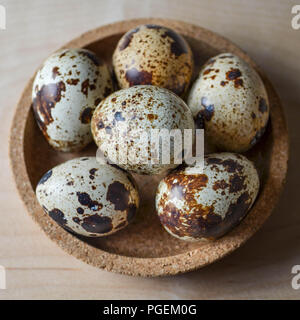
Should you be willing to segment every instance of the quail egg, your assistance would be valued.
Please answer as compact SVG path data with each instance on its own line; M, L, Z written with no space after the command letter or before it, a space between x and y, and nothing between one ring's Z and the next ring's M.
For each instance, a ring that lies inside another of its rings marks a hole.
M121 88L125 88L136 85L154 85L166 88L181 96L185 93L189 85L193 71L193 57L192 52L188 44L181 35L170 29L162 26L151 24L146 24L129 31L121 38L113 54L113 64L116 77Z
M135 216L139 203L139 195L134 181L130 174L125 172L119 168L108 164L101 164L97 162L96 157L83 157L70 160L51 169L42 177L37 186L36 191L37 198L46 213L62 227L74 233L85 236L92 237L98 237L112 234L122 229L128 225Z
M90 129L90 121L95 108L103 98L109 95L113 90L111 76L107 65L102 62L93 52L83 49L65 49L57 52L49 57L38 71L35 77L32 90L33 110L37 123L50 145L57 150L67 152L81 149L93 140Z
M141 174L158 174L168 169L176 167L176 148L180 149L177 153L182 153L183 147L181 150L176 144L176 140L169 139L174 129L179 134L180 143L186 131L190 131L191 140L194 140L194 121L190 110L181 98L170 91L166 89L148 85L139 85L115 92L101 102L94 112L91 125L94 139L99 148L100 152L110 161L117 164L124 169ZM155 137L160 137L162 137L162 143L163 147L153 148L154 145L159 146L156 142ZM167 154L169 158L163 158Z
M222 236L233 228L244 218L254 202L259 190L259 178L256 170L253 164L244 156L232 153L218 153L205 156L203 170L198 166L183 166L174 170L161 181L158 187L156 197L156 207L159 218L165 229L172 235L183 240L194 241L202 239L214 239Z
M257 72L248 64L240 58L230 53L222 53L210 59L203 67L198 78L193 85L188 97L188 104L193 114L197 128L204 128L206 137L209 143L217 147L219 151L243 152L254 146L263 134L265 130L269 116L269 105L267 93L263 82Z

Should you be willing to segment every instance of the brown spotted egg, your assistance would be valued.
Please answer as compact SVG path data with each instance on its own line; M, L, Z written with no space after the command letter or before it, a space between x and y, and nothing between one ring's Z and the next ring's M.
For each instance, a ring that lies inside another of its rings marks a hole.
M165 229L172 235L183 240L187 240L191 241L203 239L214 239L222 236L238 224L245 216L251 207L258 193L259 187L259 178L256 170L253 164L245 157L239 154L227 153L205 155L203 171L200 167L194 166L182 166L174 170L161 181L158 187L156 198L156 209L161 222Z
M113 90L111 76L107 65L102 62L93 52L83 49L65 49L57 52L52 55L46 60L38 71L35 77L32 90L33 110L39 127L49 143L52 147L60 151L73 151L81 149L93 140L90 129L90 121L95 108L103 98L109 95Z
M213 144L221 151L243 152L254 146L263 134L265 130L269 116L269 105L267 93L264 85L258 73L248 64L240 58L230 53L222 53L210 59L203 67L189 94L188 103L196 123L196 127L205 129L205 135L209 143Z
M191 137L192 141L194 138L194 121L190 110L181 98L180 98L172 92L166 89L148 85L140 85L117 91L102 101L95 111L91 123L93 137L101 153L110 161L117 164L124 169L140 174L158 174L177 166L174 155L176 148L172 139L168 139L168 134L177 129L177 133L179 133L182 140L184 136L184 129L190 129ZM160 134L170 146L169 153L165 147L161 148L152 148L155 143L155 134ZM163 151L170 156L170 161L164 161L162 154ZM182 154L182 148L177 152Z
M120 40L113 54L113 64L116 77L121 88L127 88L131 86L147 84L166 88L181 96L185 93L189 85L193 70L193 57L191 49L185 40L173 30L159 25L148 24L142 25L126 33Z
M62 227L74 233L85 236L92 237L97 237L109 235L124 228L131 222L135 215L139 204L139 195L134 181L130 174L125 172L119 168L108 164L102 164L98 163L95 157L83 157L70 160L51 169L42 177L37 186L36 191L37 198L46 213Z

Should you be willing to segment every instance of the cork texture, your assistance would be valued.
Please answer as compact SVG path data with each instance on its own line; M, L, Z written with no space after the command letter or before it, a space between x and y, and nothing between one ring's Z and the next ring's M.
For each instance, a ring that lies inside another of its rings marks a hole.
M96 147L93 143L79 153L61 153L54 150L48 145L34 120L31 108L31 88L34 75L28 82L17 105L11 129L10 146L10 155L11 165L17 187L28 212L47 235L68 253L96 267L110 271L136 276L154 276L171 275L191 271L209 264L227 255L239 247L259 229L270 215L278 200L286 177L289 148L287 127L280 99L267 78L246 53L229 41L218 35L203 28L179 21L162 19L139 19L114 23L92 30L69 42L63 47L83 47L94 51L111 65L112 53L119 39L126 31L141 24L150 23L163 25L173 29L183 35L190 45L194 55L195 64L194 79L201 66L208 58L222 52L232 52L250 63L260 74L265 84L270 102L270 120L265 134L259 143L244 155L254 161L259 171L261 182L261 187L257 200L246 218L230 233L218 240L192 243L182 241L172 237L162 228L154 209L154 195L160 177L142 177L135 175L141 194L141 206L136 219L130 226L114 235L104 238L90 239L72 235L59 226L43 212L36 199L34 191L38 181L45 172L61 162L78 156L95 155Z

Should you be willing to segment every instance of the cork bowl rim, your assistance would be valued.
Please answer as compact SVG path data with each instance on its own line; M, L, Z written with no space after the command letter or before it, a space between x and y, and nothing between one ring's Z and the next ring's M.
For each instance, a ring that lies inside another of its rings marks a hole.
M204 28L181 21L166 19L156 19L148 18L123 21L110 24L89 31L74 39L62 47L86 47L90 44L117 34L122 34L135 27L142 24L159 24L173 29L184 36L208 42L222 52L233 52L252 65L260 74L264 82L271 100L271 113L272 133L274 137L269 162L269 170L265 185L249 214L237 227L228 234L215 241L209 241L199 248L170 256L149 258L126 256L108 252L92 246L69 233L55 223L51 218L44 214L36 199L34 191L27 170L24 150L26 122L30 111L30 99L33 76L28 82L17 105L12 123L9 148L10 161L16 186L28 212L38 224L44 232L64 250L79 259L98 268L118 273L136 276L154 276L173 275L198 269L214 262L229 254L246 242L263 224L270 215L278 200L284 185L287 169L289 146L288 133L283 108L276 92L265 75L251 59L248 55L230 41Z

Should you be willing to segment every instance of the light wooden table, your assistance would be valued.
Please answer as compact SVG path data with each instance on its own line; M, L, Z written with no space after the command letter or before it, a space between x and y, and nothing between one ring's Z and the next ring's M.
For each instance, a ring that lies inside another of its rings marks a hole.
M300 111L300 32L291 28L291 8L296 2L283 0L253 1L160 0L148 1L133 0L81 1L44 1L0 0L7 10L7 29L0 32L0 234L0 265L5 266L7 275L7 290L0 290L0 299L107 299L111 298L120 299L182 299L232 299L236 298L257 299L296 299L300 298L300 291L291 288L291 267L300 263L300 253L299 166L297 159L299 155ZM67 254L51 242L27 214L16 191L9 166L8 155L8 135L14 108L25 84L36 68L47 55L74 37L92 28L114 21L137 17L164 17L178 19L206 27L232 40L249 53L252 57L265 71L277 89L283 101L289 125L291 141L291 158L287 185L277 208L265 225L246 245L222 261L198 271L180 276L151 279L135 278L105 272L89 266Z

